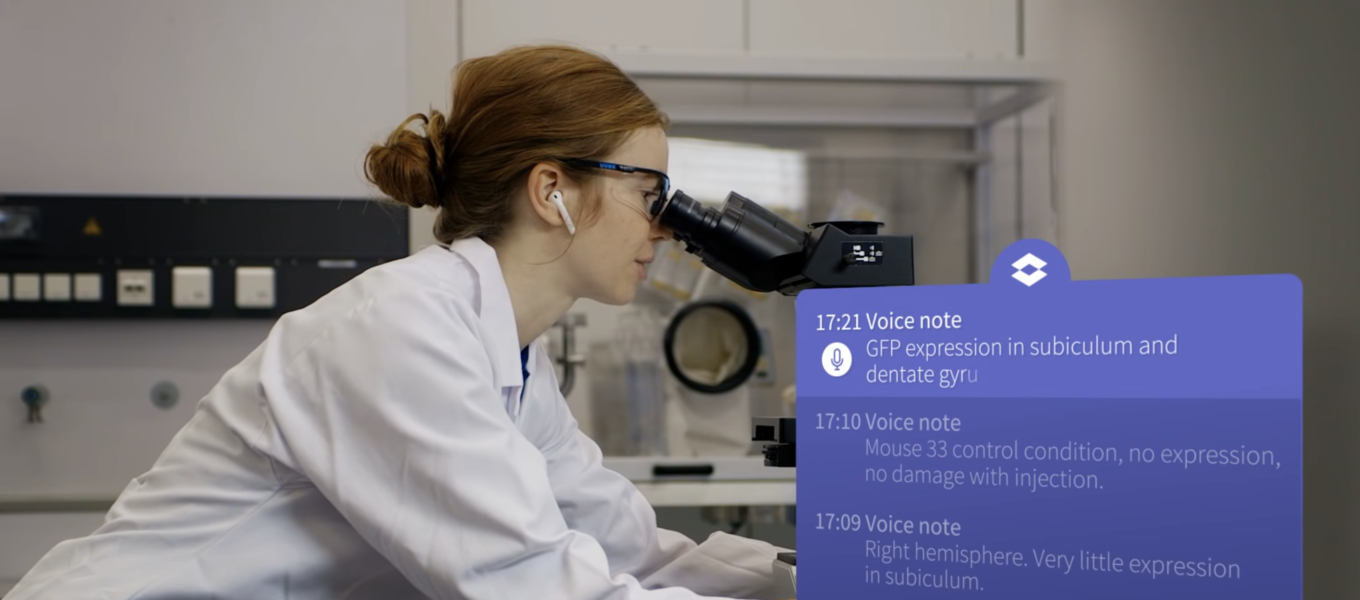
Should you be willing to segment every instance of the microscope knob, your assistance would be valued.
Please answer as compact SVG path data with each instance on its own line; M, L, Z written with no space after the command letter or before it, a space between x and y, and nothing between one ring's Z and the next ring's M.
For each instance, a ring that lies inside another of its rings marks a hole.
M28 422L33 423L42 422L41 410L42 406L46 403L49 397L49 393L45 387L41 385L30 385L22 390L21 395L21 399L28 408Z

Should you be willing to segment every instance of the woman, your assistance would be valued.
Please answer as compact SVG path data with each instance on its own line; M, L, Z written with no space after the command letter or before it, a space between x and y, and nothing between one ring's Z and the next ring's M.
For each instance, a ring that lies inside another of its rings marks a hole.
M534 341L581 297L615 305L630 302L664 231L651 222L647 207L667 190L666 118L620 69L600 57L567 47L516 48L459 66L450 115L413 116L367 156L367 176L385 195L413 207L438 207L437 246L367 271L306 308L283 316L262 344L222 378L150 471L130 482L96 533L57 545L7 597L80 599L243 598L694 599L706 594L759 599L768 593L774 546L720 533L700 545L656 526L653 510L629 481L601 466L600 449L580 432L559 392L551 360ZM407 129L413 118L424 122L424 136Z

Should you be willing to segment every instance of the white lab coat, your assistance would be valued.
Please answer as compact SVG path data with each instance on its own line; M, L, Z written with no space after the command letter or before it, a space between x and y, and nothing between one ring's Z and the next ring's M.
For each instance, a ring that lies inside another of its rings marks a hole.
M654 511L629 480L602 467L600 449L580 432L560 392L549 356L535 343L525 395L517 333L509 296L492 247L474 239L430 248L369 270L308 307L282 316L264 342L220 380L149 471L130 482L96 533L56 545L5 599L156 599L228 598L270 600L439 598L541 600L689 600L705 597L768 598L772 585L771 562L779 549L760 541L718 533L700 544L656 526Z

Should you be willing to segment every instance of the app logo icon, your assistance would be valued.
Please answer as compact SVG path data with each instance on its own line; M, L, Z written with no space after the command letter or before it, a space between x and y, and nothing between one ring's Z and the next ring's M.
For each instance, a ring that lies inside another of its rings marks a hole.
M849 372L852 361L851 353L848 347L841 343L836 342L827 346L824 350L822 357L822 363L825 371L830 375L834 377L839 377L844 375Z
M1048 264L1031 253L1026 253L1028 254L1011 264L1016 270L1012 277L1028 287L1032 286L1039 281L1045 278L1048 275L1041 269ZM1026 269L1034 269L1027 273Z

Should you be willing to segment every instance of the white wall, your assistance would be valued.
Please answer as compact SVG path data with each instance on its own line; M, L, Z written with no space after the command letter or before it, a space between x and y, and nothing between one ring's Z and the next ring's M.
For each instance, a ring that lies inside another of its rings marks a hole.
M1305 312L1304 412L1305 598L1360 598L1360 488L1360 403L1360 186L1360 41L1360 5L1353 2L1208 0L1071 1L1067 7L1073 68L1063 98L1061 240L1075 277L1085 279L1194 276L1291 272L1303 280Z
M368 143L382 139L408 105L406 3L345 0L190 2L171 0L122 0L115 2L64 0L5 0L0 11L0 191L16 192L317 196L365 196L371 193L363 181L362 159Z

